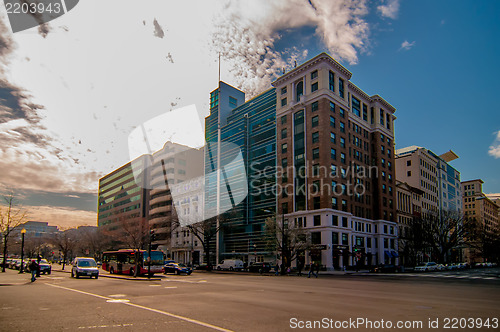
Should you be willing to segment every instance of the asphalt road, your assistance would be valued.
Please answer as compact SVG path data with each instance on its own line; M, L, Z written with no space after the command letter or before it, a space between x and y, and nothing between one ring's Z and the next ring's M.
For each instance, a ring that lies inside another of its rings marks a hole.
M392 322L394 331L400 329L394 326L398 321L422 323L421 328L413 330L429 331L429 320L438 323L436 331L443 330L446 318L487 319L500 318L500 279L429 278L424 276L382 275L321 276L309 279L305 277L217 273L194 273L190 276L178 276L172 275L153 281L142 281L106 278L92 279L71 279L68 273L54 272L30 284L28 275L19 275L10 269L4 274L0 274L0 331L111 331L115 330L128 331L288 331L312 321L328 322L335 330L335 322L346 322L363 318L366 322L357 326L360 331L387 330L370 328L369 320L375 328L383 320ZM459 330L478 330L468 328Z

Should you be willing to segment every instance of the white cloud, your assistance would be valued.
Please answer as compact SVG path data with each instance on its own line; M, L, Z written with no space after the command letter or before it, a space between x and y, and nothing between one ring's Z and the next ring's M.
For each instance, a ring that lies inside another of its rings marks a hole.
M382 5L380 5L376 8L382 17L388 17L386 18L396 19L399 9L399 0L382 0Z
M329 53L338 60L357 63L359 52L365 51L369 42L370 28L364 17L368 14L367 0L303 0L200 1L177 1L175 5L160 1L150 1L147 6L138 6L136 1L112 0L105 1L83 0L69 13L49 23L52 28L44 38L30 30L12 34L6 28L4 40L17 46L6 63L0 63L8 69L0 74L9 82L29 92L30 100L44 108L33 112L40 116L35 129L27 116L4 125L0 138L0 183L25 189L59 192L97 192L99 175L108 173L129 161L127 138L135 126L172 109L194 104L204 117L208 114L208 93L217 87L218 69L218 53L222 52L221 79L243 90L251 97L271 87L271 83L284 67L292 67L294 61L301 62L309 55L307 49L291 48L281 53L274 48L284 30L312 26ZM114 15L116 8L120 8L120 15ZM4 14L0 19L8 23Z
M408 42L406 39L401 45L400 49L398 50L403 50L407 51L411 49L415 44L416 43L415 41L411 42Z
M500 130L494 133L496 136L496 137L494 141L490 146L489 149L488 154L496 159L500 158Z

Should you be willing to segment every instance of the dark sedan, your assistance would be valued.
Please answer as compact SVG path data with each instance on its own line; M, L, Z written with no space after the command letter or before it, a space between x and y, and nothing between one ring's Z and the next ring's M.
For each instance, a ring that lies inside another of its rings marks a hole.
M271 266L269 263L259 262L255 262L257 263L253 263L248 267L248 271L250 272L254 272L265 273L270 272L271 268Z
M164 265L164 274L170 273L174 273L179 275L183 273L189 275L192 273L192 269L189 267L183 264L179 263L169 263Z

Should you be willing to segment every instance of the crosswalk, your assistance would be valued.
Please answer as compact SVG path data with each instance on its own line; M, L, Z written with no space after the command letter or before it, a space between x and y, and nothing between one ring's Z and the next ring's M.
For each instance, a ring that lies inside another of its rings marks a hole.
M441 273L402 273L397 276L410 277L414 277L437 278L459 279L474 280L496 280L500 281L500 276L496 275L489 275L487 274L483 275L463 274ZM377 274L383 276L394 276L394 274Z

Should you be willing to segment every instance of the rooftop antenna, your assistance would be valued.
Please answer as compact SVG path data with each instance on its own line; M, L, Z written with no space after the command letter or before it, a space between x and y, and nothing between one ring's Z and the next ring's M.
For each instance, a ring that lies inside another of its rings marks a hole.
M219 51L219 55L218 62L219 62L218 67L218 80L220 83L221 73L221 60L220 62L221 56Z

